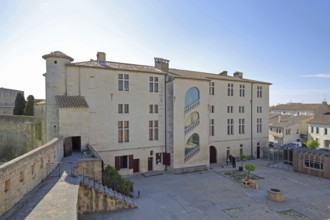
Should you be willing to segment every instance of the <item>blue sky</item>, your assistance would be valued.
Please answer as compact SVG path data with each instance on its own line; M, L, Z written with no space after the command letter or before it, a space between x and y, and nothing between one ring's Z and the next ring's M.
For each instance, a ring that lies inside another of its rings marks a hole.
M210 0L117 0L56 0L0 0L0 87L24 90L26 97L31 94L38 98L45 98L44 79L42 75L45 71L45 61L40 57L52 51L60 50L78 61L85 61L96 57L97 51L107 52L107 60L148 65L153 65L153 57L162 57L170 60L170 67L216 73L226 70L231 74L236 71L243 72L245 78L269 82L273 84L270 88L270 104L293 102L316 103L330 99L330 1L322 0L315 1L297 0L220 0L216 1Z

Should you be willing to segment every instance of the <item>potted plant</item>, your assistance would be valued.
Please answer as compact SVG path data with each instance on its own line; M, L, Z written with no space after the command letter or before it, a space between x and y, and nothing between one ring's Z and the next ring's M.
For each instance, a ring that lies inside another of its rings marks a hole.
M248 156L244 154L241 154L240 157L241 162L241 166L239 166L239 171L243 171L243 166L244 162L248 159Z
M252 172L255 171L256 167L252 164L247 164L246 163L245 168L248 172L246 179L247 180L249 180L249 175L252 170Z

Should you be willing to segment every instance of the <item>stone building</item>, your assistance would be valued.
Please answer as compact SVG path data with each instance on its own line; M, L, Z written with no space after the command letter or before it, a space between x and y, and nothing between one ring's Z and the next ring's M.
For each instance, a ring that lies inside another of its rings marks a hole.
M0 88L0 115L13 115L13 111L15 106L15 100L18 93L20 93L24 96L24 92L22 91L10 89L4 88Z
M91 145L103 159L105 164L110 164L117 168L121 174L127 175L136 172L170 169L179 172L184 172L196 169L206 169L210 163L223 163L229 154L238 157L242 152L253 157L262 157L262 149L268 146L269 83L242 78L244 73L235 72L233 76L228 76L226 71L216 74L169 68L169 60L158 58L154 58L155 66L140 65L107 61L105 52L97 52L97 59L83 62L73 62L73 58L59 51L55 51L43 56L46 61L46 99L47 139L49 140L58 135L65 137L64 150L68 154L73 150L84 150L87 145Z
M309 122L308 127L309 134L309 138L312 137L319 143L319 148L323 148L330 149L330 116L329 114L325 114L323 115L319 115L314 117L314 119Z

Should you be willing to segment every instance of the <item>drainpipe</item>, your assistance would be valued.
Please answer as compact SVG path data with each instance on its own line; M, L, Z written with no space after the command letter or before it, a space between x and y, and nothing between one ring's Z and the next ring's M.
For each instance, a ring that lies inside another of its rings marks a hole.
M255 83L251 83L251 95L250 104L251 110L250 108L251 114L250 112L251 116L250 114L251 122L251 153L250 158L252 159L254 158L253 153L253 84Z
M164 134L165 142L165 153L167 153L167 103L166 105L167 101L167 88L166 90L167 84L167 73L164 77L164 107L165 123L165 130ZM167 165L165 165L165 171L167 171Z

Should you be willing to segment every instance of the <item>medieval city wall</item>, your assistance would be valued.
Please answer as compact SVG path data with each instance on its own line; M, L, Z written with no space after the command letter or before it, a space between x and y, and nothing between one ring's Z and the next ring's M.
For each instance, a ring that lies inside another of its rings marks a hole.
M36 186L44 180L47 176L55 167L47 167L47 163L51 163L58 162L63 158L63 138L54 138L53 140L44 145L39 147L0 166L0 217L11 208L25 196L29 192Z
M31 116L4 115L3 115L0 115L0 161L5 162L5 158L12 159L40 146L44 143L42 139L42 132L43 126L42 119Z

